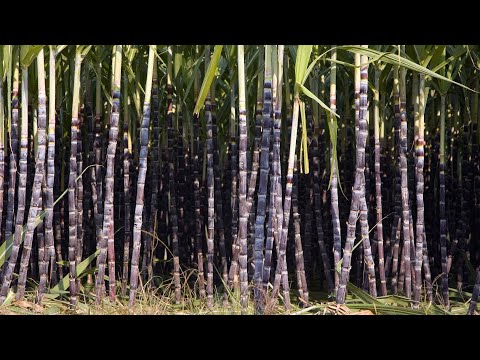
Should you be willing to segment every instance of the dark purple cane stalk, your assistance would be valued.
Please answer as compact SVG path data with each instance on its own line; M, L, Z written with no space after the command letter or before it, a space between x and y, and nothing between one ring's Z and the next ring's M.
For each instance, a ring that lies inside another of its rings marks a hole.
M421 272L422 266L425 231L424 220L424 129L425 125L424 121L425 105L425 79L423 74L419 74L418 106L419 116L419 124L416 145L416 200L417 212L416 235L416 251L415 274L416 278L414 296L415 307L418 307L420 300L420 295L422 284L422 279Z
M406 102L406 85L405 83L406 69L402 67L400 78L400 116L401 120L400 129L400 154L399 159L401 179L402 220L403 228L403 240L404 245L403 250L403 259L405 263L405 293L408 298L411 298L411 278L410 241L409 218L409 204L407 155L407 125Z
M49 71L48 79L49 80L48 99L48 137L47 160L46 188L45 195L45 242L46 252L45 257L46 265L44 265L45 274L40 270L40 284L38 288L37 303L41 303L47 281L52 281L53 273L56 268L55 259L55 253L53 233L53 220L54 216L53 209L53 201L55 177L55 90L55 52L52 46L50 48ZM48 274L48 263L50 263L50 274Z
M122 45L116 45L115 54L115 68L113 72L112 107L110 118L110 123L109 138L106 159L105 192L105 199L103 221L102 237L100 245L100 253L98 259L98 272L96 280L96 303L100 304L103 294L102 289L104 285L105 265L108 251L109 289L110 300L114 301L116 297L115 288L115 264L114 241L114 216L113 212L114 206L114 166L117 143L120 105L120 91L121 69L122 49Z
M220 271L223 282L227 285L228 279L228 266L227 261L225 241L224 216L222 196L222 176L220 164L220 156L218 144L218 130L217 121L215 113L216 104L214 102L214 98L212 98L212 120L213 142L214 183L215 217L215 221L217 229L218 239L218 244L220 259Z
M313 150L312 155L312 167L314 199L314 219L319 251L328 290L330 292L334 291L334 284L332 280L330 261L327 253L324 236L322 216L322 200L320 184L321 179L320 174L320 157L322 156L319 151L318 142L317 137L314 136L311 143L311 146Z
M167 123L168 131L167 136L168 158L168 170L169 192L169 219L171 230L171 239L173 258L173 274L175 286L175 299L176 303L180 303L181 299L180 270L178 232L178 223L176 195L175 164L174 139L173 116L174 118L175 111L173 99L173 90L172 79L173 75L172 66L172 58L171 45L168 49L167 84Z
M0 80L0 109L2 109L0 115L0 243L2 243L2 223L4 215L3 210L5 206L4 203L4 195L5 173L5 146L6 130L4 115L5 117L4 108L4 96L3 98L4 81L2 77Z
M293 179L292 200L292 210L294 230L295 246L295 259L296 271L297 285L299 293L299 297L304 306L308 306L309 300L308 286L307 283L305 273L304 254L302 245L300 227L301 229L301 222L298 204L298 188L299 184L298 180L298 161L295 156L295 163Z
M12 62L14 65L13 71L12 98L11 111L10 146L11 150L9 160L9 175L7 195L7 205L5 231L4 240L8 239L12 234L14 221L15 203L15 196L17 171L19 140L18 130L19 104L18 94L19 80L19 46L14 46L13 49ZM2 281L3 283L7 267L7 262L5 262L2 271Z
M257 203L257 211L255 225L255 234L254 257L255 264L254 283L254 295L255 307L257 312L262 312L265 305L265 295L261 287L263 271L270 273L271 260L273 244L273 238L270 238L271 243L267 243L265 247L265 261L263 251L265 238L264 227L266 214L268 181L270 168L269 159L271 124L271 120L273 112L272 105L272 76L271 45L265 45L265 66L264 89L263 114L263 128L261 144L260 167L260 172Z
M194 191L195 225L195 240L197 252L197 257L198 277L200 293L201 298L205 298L204 270L203 257L203 236L202 227L203 223L201 215L201 208L200 179L201 160L200 151L198 130L200 125L198 122L198 114L193 114L193 131L194 135L193 148L193 181Z
M95 238L96 236L97 250L100 246L100 243L102 239L103 213L104 213L103 202L103 165L103 153L102 115L103 113L101 80L102 67L100 62L97 67L96 92L95 138L94 142L95 164L96 166L92 168L91 172L92 180L92 197L94 208Z
M35 161L35 171L33 187L31 198L30 207L27 220L27 229L26 229L21 260L16 297L17 300L22 300L24 296L25 290L27 273L32 247L35 225L35 221L38 213L41 208L41 202L42 184L44 180L46 147L46 123L47 119L46 108L45 78L44 69L44 55L42 49L37 56L38 90L38 97L37 138L38 144L37 155ZM22 120L22 125L26 124Z
M128 270L130 251L130 244L132 239L131 226L132 228L131 219L131 213L132 209L131 204L131 195L130 190L131 182L130 175L131 159L132 155L131 148L129 144L129 137L131 136L128 112L128 107L125 105L123 136L123 165L124 187L124 206L125 220L123 256L122 281L121 290L122 296L126 295L128 278ZM128 104L128 81L127 74L124 72L124 104Z
M76 255L77 233L77 226L76 189L77 165L77 143L78 123L80 83L81 59L81 54L77 51L75 58L74 87L74 94L72 106L71 137L68 185L68 239L69 237L68 246L69 276L70 276L70 302L73 307L75 307L77 302L76 269Z
M288 232L292 199L293 179L293 175L295 158L295 154L297 138L298 122L300 102L298 95L296 94L293 108L292 127L287 172L287 179L285 191L284 208L282 231L279 244L279 254L275 274L275 278L272 293L272 299L276 300L279 291L280 283L280 279L282 280L283 294L283 299L287 310L290 310L291 305L290 304L288 276L286 265L286 249Z
M364 173L365 165L365 146L368 133L366 118L367 112L368 67L366 56L360 69L360 54L355 54L356 75L355 78L355 107L358 112L358 133L356 137L356 166L355 179L353 188L351 205L347 228L347 237L343 255L342 267L336 299L337 304L344 304L346 295L346 286L348 281L350 270L352 249L355 238L356 225L359 213L367 211L362 203L366 205L365 198ZM365 261L368 268L370 293L376 297L375 275L373 259L371 255L368 233L368 228L366 234L362 230L362 238L365 250Z
M239 171L239 185L238 189L239 205L239 223L238 242L240 247L239 258L240 271L239 271L242 313L244 312L248 305L248 284L247 261L247 231L248 219L252 203L250 193L247 199L247 146L248 140L246 111L245 78L244 45L238 45L238 71L239 93L239 161L238 165ZM259 300L255 296L255 311L258 312L264 310L258 302ZM258 296L258 288L255 288L256 296ZM257 286L262 285L258 281ZM259 276L257 279L260 280Z
M144 191L145 187L145 181L147 169L148 143L148 134L150 122L150 103L152 83L155 46L151 45L149 48L148 67L145 90L145 97L143 107L143 113L140 132L140 152L137 185L136 201L134 217L133 240L133 247L131 263L130 285L129 306L133 306L135 301L139 275L139 263L141 240L142 219L145 195Z
M440 237L441 259L441 270L442 288L443 302L446 308L449 308L448 283L447 256L447 229L445 193L445 124L446 96L441 93L440 118L440 140L439 163L439 199Z
M380 125L380 70L376 66L375 71L374 87L375 85L374 100L374 135L375 147L374 156L375 166L374 164L375 172L375 188L376 210L376 225L377 243L378 265L380 284L380 292L381 296L386 296L387 292L385 272L384 251L383 230L382 207L382 197L381 162Z
M277 54L277 46L272 46L272 109L274 116L271 123L271 135L269 154L270 167L269 172L270 186L268 190L268 211L266 211L266 215L268 215L268 220L266 226L266 244L276 244L276 254L278 257L278 248L279 242L277 221L278 221L276 205L278 183L279 157L280 136L279 127L278 127L280 119L275 119L275 109L278 105L277 94L278 71ZM272 127L276 127L275 131Z
M331 210L333 234L333 257L334 261L333 265L334 269L335 294L337 290L339 282L339 274L336 270L337 265L341 259L341 232L339 206L338 183L338 166L336 152L336 150L331 143L330 149L331 155L330 154L331 180L330 188L331 194ZM330 108L332 112L336 112L336 69L336 62L331 62L330 83ZM337 131L334 125L334 118L331 114L329 120L333 131ZM336 50L332 50L331 56L332 60L336 60ZM335 158L334 155L334 150L335 150Z
M213 155L213 143L212 120L212 108L210 94L208 94L205 103L205 113L207 137L206 143L207 151L207 194L208 210L207 233L207 290L206 288L207 296L207 305L209 308L213 307L213 269L214 247L214 222L215 218L214 195L214 178Z
M22 107L21 126L20 143L19 172L18 197L17 202L17 209L15 225L15 230L11 254L6 269L4 269L4 276L0 293L0 303L3 303L8 293L12 279L15 266L18 258L23 230L23 224L25 216L26 191L27 179L28 136L28 68L22 68ZM18 75L18 64L15 65L16 72ZM12 115L12 123L13 121L13 113Z
M146 236L146 240L144 249L143 262L145 268L142 271L144 275L148 275L147 279L151 279L153 275L152 261L151 257L152 251L152 235L155 230L155 223L158 200L159 178L158 174L159 164L158 155L159 157L159 110L158 87L157 64L156 58L155 57L153 68L152 91L152 145L149 155L151 155L150 162L151 166L149 168L151 171L151 192L150 209L147 226L149 234L143 234Z

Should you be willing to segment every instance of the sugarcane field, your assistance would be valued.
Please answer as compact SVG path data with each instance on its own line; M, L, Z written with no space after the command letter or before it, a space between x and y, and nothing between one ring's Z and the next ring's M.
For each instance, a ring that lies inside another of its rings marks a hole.
M476 315L480 286L480 145L479 113L480 47L476 45L0 45L0 315L36 314L159 315Z

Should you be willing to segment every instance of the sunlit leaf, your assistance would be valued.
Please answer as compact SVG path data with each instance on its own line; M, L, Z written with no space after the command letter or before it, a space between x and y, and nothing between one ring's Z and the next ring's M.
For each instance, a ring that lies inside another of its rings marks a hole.
M26 68L30 66L30 64L34 61L41 50L44 46L45 45L26 45L21 47L21 64L22 68Z
M199 114L200 110L203 106L216 72L222 49L224 45L215 45L214 51L210 62L204 79L200 90L198 99L193 114Z

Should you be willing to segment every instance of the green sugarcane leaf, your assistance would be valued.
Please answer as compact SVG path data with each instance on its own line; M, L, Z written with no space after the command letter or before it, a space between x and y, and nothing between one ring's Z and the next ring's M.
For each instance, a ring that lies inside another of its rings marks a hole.
M319 105L330 113L336 116L336 117L340 117L339 115L331 110L329 106L328 106L317 97L309 90L303 85L298 83L296 83L302 91L302 93L306 95L318 103Z
M127 58L130 63L132 62L135 55L138 51L138 48L135 46L128 45L123 48ZM159 56L157 52L157 49L155 49L155 54L156 54L158 58Z
M178 77L177 76L179 72L182 67L183 63L183 54L181 53L175 53L174 56L174 77Z
M15 298L15 294L12 289L9 289L7 296L4 301L1 305L3 306L7 306L11 304Z
M440 315L451 315L452 313L441 307L435 304L429 304L424 308L425 314Z
M351 63L346 62L339 60L326 59L326 61L335 63L346 66L346 67L355 68L355 65ZM371 60L366 63L369 64L373 63L377 60Z
M400 306L409 307L413 301L409 299L408 298L396 295L387 295L389 296L377 297L376 300L384 304L396 305Z
M436 60L435 60L438 56L439 53L441 56L442 50L443 52L442 46L436 45L429 45L428 47L427 45L425 52L423 53L423 57L418 59L418 63L423 66L426 67L433 61L434 64Z
M224 45L215 45L214 51L201 87L196 105L193 113L198 115L200 111L203 106L216 72L221 54L222 49Z
M0 45L0 57L1 55L0 64L0 75L2 78L2 80L3 82L6 76L6 69L9 67L4 66L5 60L5 53L4 48L5 50L6 45Z
M441 55L440 53L439 59L441 62L431 70L435 72L439 71L439 69L443 68L452 62L456 60L467 51L467 48L463 46L459 46L454 49L454 53L448 58L446 60L442 61L441 60Z
M338 126L336 117L330 116L330 121L327 121L330 138L332 151L332 155L333 164L332 164L337 170L337 177L338 183L343 194L343 191L341 187L339 178L338 173L337 149L337 142ZM333 173L332 168L330 171L328 189L330 189ZM328 113L327 116L329 115Z
M451 296L463 297L461 296L471 297L473 293L462 290L461 291L455 288L449 288L449 293L454 294Z
M301 156L303 152L303 141L300 141L300 145L299 162L299 169L300 173L303 173L303 157Z
M134 86L138 87L143 94L145 94L145 91L143 87L136 77L134 72L131 66L131 60L125 57L122 57L123 67L126 71L129 76L129 78L134 84ZM91 67L93 68L95 73L97 73L97 71L96 67Z
M343 258L341 258L335 265L335 269L338 274L342 273L341 272L341 267L343 260Z
M85 58L85 57L91 49L92 47L92 45L87 45L89 46L79 46L77 47L77 51L79 51L82 56L82 59Z
M258 56L260 51L259 48L255 48L252 52L254 52L252 54L247 61L246 65L245 66L245 70L248 72L254 64L258 64L259 66L258 71L263 71L264 69L264 65L262 62L261 67L258 63ZM246 50L251 49L251 47L246 46ZM255 75L251 78L255 77Z
M381 305L381 302L376 299L366 292L356 286L350 282L348 282L347 285L347 290L360 300L365 304L370 304Z
M54 288L50 289L49 294L45 294L45 298L46 297L53 299L57 297L62 294L66 293L66 290L68 290L70 283L70 276L66 274ZM77 265L76 269L77 277L79 277L85 270L90 263L97 257L100 252L100 248L92 254L87 258Z
M425 55L425 51L426 45L413 45L413 49L416 56L417 63L418 62L422 61L419 59L424 59ZM422 64L422 65L426 66L423 64Z
M310 64L306 70L303 78L301 82L302 85L306 83L305 82L309 75L313 69L316 63L321 59L329 52L335 49L335 47L332 47L320 55L315 58Z
M188 84L186 88L185 95L187 96L195 80L195 75L199 69L201 62L202 57L205 55L206 48L203 52L203 56L202 54L195 62L193 66L193 71Z
M297 54L297 48L293 45L288 45L287 47L288 51L290 54L290 58L294 60L295 61Z
M10 257L13 244L14 234L13 232L0 247L0 269L5 262ZM34 229L41 223L46 215L46 211L42 211L36 218L34 224ZM68 187L55 201L53 204L55 206L68 192ZM97 165L88 165L76 179L77 182L88 169ZM20 243L22 243L24 239L24 235L26 231L27 225L26 223L22 228L21 237Z
M391 53L387 53L375 50L368 48L364 48L356 46L339 46L338 49L343 49L353 53L357 53L363 55L376 59L376 61L382 61L387 63L399 65L416 72L422 73L431 77L446 81L446 82L457 85L473 92L478 92L464 85L446 77L439 74L429 69L401 56L397 54Z
M98 267L93 267L84 271L83 272L81 275L82 276L78 276L76 277L83 278L87 276L87 275L91 275L95 274L98 270Z
M58 45L55 50L55 56L61 53L67 46L68 45Z
M325 307L325 305L313 305L306 308L300 310L290 314L293 315L301 315L309 312L313 310L323 310Z
M466 58L465 57L463 58L455 58L449 65L446 71L446 77L450 79L452 79L456 78L458 74L462 67L463 63L464 62ZM451 83L439 80L440 86L440 90L441 88L440 94L446 95L451 85Z
M295 66L295 79L296 83L295 90L295 94L299 94L299 86L303 85L305 78L305 74L308 67L308 64L312 50L313 45L299 45L297 50Z
M10 257L12 249L14 236L13 232L0 247L0 267L3 266L4 262ZM34 227L35 228L36 228L47 214L44 210L39 216L38 214L35 220ZM25 233L27 228L27 224L25 224L22 228L20 244L21 243L23 242Z
M302 137L301 142L302 140L303 160L303 169L302 169L304 174L309 174L309 163L308 156L307 135L307 130L306 119L305 108L305 104L304 102L300 102L300 108L302 127Z
M104 97L105 97L108 102L111 107L113 99L111 95L107 89L104 82L101 82L101 85Z
M165 47L164 51L163 51L159 53L158 54L158 50L156 46L154 52L154 53L157 59L160 63L160 67L159 65L160 70L166 69L167 65L163 59L162 59L161 55L167 52L168 47Z
M35 60L37 56L44 46L45 45L24 45L26 46L21 46L21 65L24 69L29 67L31 63Z
M313 69L316 63L321 59L325 57L325 55L333 50L337 49L337 47L332 47L314 59L310 64L307 69L303 79L302 84L304 84L309 75ZM325 58L325 62L326 61L337 63L343 65L347 67L355 68L355 65L344 61L338 60L333 60L330 58ZM378 61L378 59L372 59L374 60L370 60L366 63L361 64L361 65L370 64ZM321 73L325 73L329 70L327 69Z
M2 52L2 62L1 60L2 69L0 73L0 77L1 75L3 80L7 78L9 67L10 69L10 64L12 56L12 52L13 46L11 45L3 45L1 50Z

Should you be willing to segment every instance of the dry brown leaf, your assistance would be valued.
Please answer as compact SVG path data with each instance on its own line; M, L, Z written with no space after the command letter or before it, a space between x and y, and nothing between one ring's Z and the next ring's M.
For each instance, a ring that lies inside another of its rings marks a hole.
M335 303L330 303L327 307L328 310L334 314L339 315L347 315L351 314L351 310L346 306L342 304L343 305L338 305Z
M34 312L41 313L44 311L44 308L41 306L37 304L23 300L19 301L16 301L11 304L13 305L21 308L30 309L34 311Z
M369 310L362 310L357 312L353 312L349 315L375 315Z
M15 301L11 304L13 305L21 308L25 308L30 309L28 308L33 308L33 304L29 302L24 300L19 300L21 301Z
M0 315L18 315L18 313L13 312L9 310L4 309L0 309Z

